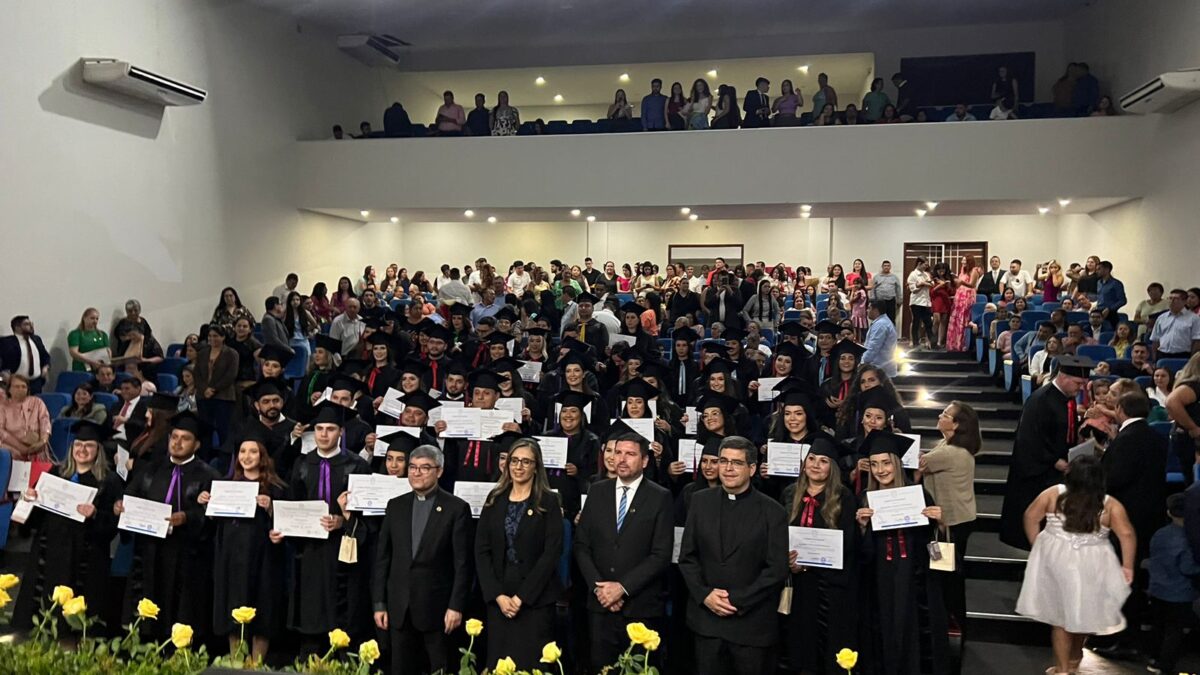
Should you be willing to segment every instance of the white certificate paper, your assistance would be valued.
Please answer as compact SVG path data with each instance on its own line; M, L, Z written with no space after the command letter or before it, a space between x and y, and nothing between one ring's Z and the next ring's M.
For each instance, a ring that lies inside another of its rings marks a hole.
M130 458L129 450L119 445L116 451L114 460L115 466L115 471L122 480L127 480L128 474L128 462Z
M484 439L490 439L503 433L503 425L513 422L510 411L499 409L491 410L477 410L480 414L480 428L478 436L471 438Z
M928 525L929 519L920 513L926 508L923 488L919 485L869 491L867 495L868 507L874 510L872 518L872 528L876 531L882 531Z
M428 417L427 426L431 427L435 425L438 421L442 421L444 411L451 409L463 408L466 404L462 401L440 401L440 406L434 408L428 412Z
M311 431L306 431L302 433L300 438L301 442L301 449L300 447L301 454L307 454L313 451L316 447L315 432Z
M536 436L535 438L538 442L542 452L543 461L546 468L561 469L565 469L568 459L568 439L563 437L556 437Z
M522 413L524 406L524 399L520 397L514 397L510 398L501 398L496 401L495 410L505 410L511 412L511 421L517 423L521 423Z
M789 443L768 441L767 460L768 476L798 477L811 446L811 444Z
M144 499L134 496L124 496L123 501L123 511L118 522L118 529L165 539L168 533L170 516L172 512L170 504Z
M495 483L485 482L456 481L454 485L454 494L468 503L474 518L478 518L488 495L495 486Z
M318 539L328 539L329 533L321 524L321 518L329 514L329 505L320 500L290 501L273 501L274 523L272 528L287 537L309 538Z
M672 557L671 562L674 563L678 563L680 555L684 529L684 527L674 527L674 533Z
M609 345L613 346L619 343L623 343L631 347L636 346L636 336L626 335L615 333L609 333Z
M388 388L379 407L379 412L394 418L398 419L403 411L405 406L400 400L403 395L401 391L393 388Z
M48 472L44 472L40 476L36 486L37 498L35 505L43 509L78 522L85 522L84 516L77 511L77 506L83 504L92 504L98 490L93 487L89 487L63 479Z
M413 490L407 478L378 474L350 474L348 478L348 496L347 511L361 511L366 516L375 516L384 515L388 501Z
M774 387L780 383L785 378L773 377L761 377L757 379L759 386L757 390L757 400L761 402L774 400L777 396L779 392L774 391Z
M207 505L205 515L209 517L248 518L254 518L257 506L257 498L260 486L257 481L213 481L210 488L210 499Z
M685 466L685 472L690 473L694 473L698 470L700 457L702 454L703 445L690 438L683 438L679 440L678 449L678 461L683 462Z
M376 436L377 440L372 449L372 456L377 457L385 457L390 443L378 440L393 433L404 432L415 438L420 438L421 429L417 427L396 426L386 425L381 425L376 427Z
M479 408L455 407L448 407L444 405L434 410L441 410L441 421L446 423L445 431L440 435L444 438L479 438L481 429L481 417Z
M621 418L623 422L640 435L644 437L648 442L652 443L655 441L654 434L654 419L650 418L633 419L631 418Z
M521 365L517 371L523 382L527 382L536 383L540 381L542 369L542 362L534 361L521 361Z
M921 437L917 434L897 434L913 440L912 444L901 459L902 467L906 469L915 470L919 468L919 460L921 452Z
M698 409L695 407L685 407L685 413L687 417L687 421L684 426L684 431L685 435L694 436L698 433L698 427L700 415Z
M842 530L789 526L789 550L798 552L797 563L805 566L843 570L843 534Z
M8 492L23 492L30 487L31 473L32 463L27 461L12 461L10 477L8 487Z

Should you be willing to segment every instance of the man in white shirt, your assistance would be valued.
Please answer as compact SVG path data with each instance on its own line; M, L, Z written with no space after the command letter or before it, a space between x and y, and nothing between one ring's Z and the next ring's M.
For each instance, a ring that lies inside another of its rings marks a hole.
M1156 317L1149 341L1155 345L1157 358L1189 358L1191 354L1200 351L1200 316L1185 308L1187 292L1179 288L1171 290L1169 309Z
M910 342L915 346L923 344L930 348L936 347L936 335L933 331L930 292L932 284L932 279L928 272L929 264L923 257L917 257L916 266L907 279L907 286L910 293L909 307L911 318ZM925 334L924 339L920 339L920 330L923 326Z
M1001 269L1001 259L997 256L991 256L989 263L990 269L981 276L976 287L978 293L984 294L989 296L1002 293L1005 271Z
M345 303L345 311L333 319L330 329L329 336L342 342L341 353L344 357L352 352L358 344L365 329L365 324L359 315L359 301L355 298L350 298Z
M442 264L440 268L441 273L434 281L434 287L435 291L440 289L443 284L448 282L451 280L449 275L450 265L446 264Z
M507 278L507 284L510 292L514 294L519 300L524 294L525 290L532 282L531 276L525 272L523 262L519 260L514 263L513 270Z
M695 267L691 265L687 265L687 281L689 289L692 293L700 293L705 283L704 277L697 274Z
M286 276L285 283L278 286L273 290L272 296L279 298L280 304L286 306L286 301L289 294L297 289L299 279L297 273L290 273Z
M1031 297L1035 291L1035 282L1031 275L1026 271L1022 269L1022 263L1020 259L1015 259L1010 262L1009 272L1005 280L1005 285L1013 290L1016 297Z
M439 283L437 295L440 304L450 306L457 304L469 306L473 304L473 297L469 288L461 280L458 268L450 268L446 281Z
M23 375L29 378L29 393L35 395L41 393L47 378L50 366L50 356L41 337L36 335L32 321L28 315L19 315L12 318L10 325L13 335L0 338L0 371L6 371Z
M611 298L603 303L602 307L593 313L593 318L605 326L610 336L620 333L621 324L613 309L616 305L616 300Z
M481 257L475 260L475 269L468 275L467 284L470 289L475 293L479 293L481 281L481 274L483 267L488 264L486 258Z

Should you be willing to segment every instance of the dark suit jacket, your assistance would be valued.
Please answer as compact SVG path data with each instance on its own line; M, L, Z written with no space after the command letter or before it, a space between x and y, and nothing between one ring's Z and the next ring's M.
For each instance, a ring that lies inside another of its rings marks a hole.
M390 625L399 629L407 612L414 627L421 632L442 631L445 610L463 611L473 580L471 573L470 508L464 500L436 487L430 497L434 504L417 550L412 550L412 517L415 492L389 500L379 535L377 558L373 571L372 598L375 611L388 611Z
M722 486L697 491L691 500L679 558L679 568L689 591L687 622L690 629L702 636L720 638L739 645L768 647L776 643L778 635L777 609L781 591L789 574L787 563L788 547L787 514L782 506L756 489L747 499L745 525L737 529L737 540L728 556L723 556L720 532L720 507L727 496ZM739 611L730 617L718 617L702 603L713 589L727 590L731 604Z
M665 488L644 477L628 509L621 531L617 533L616 522L617 480L594 482L588 492L588 503L593 504L593 508L583 510L575 535L574 554L589 594L587 606L593 612L608 612L599 603L593 592L598 581L618 581L627 593L621 614L631 618L651 618L664 616L666 611L667 577L673 546L673 507L671 493Z
M143 396L138 399L138 403L134 405L127 417L125 428L125 437L130 444L145 431L149 396ZM109 424L115 423L115 419L120 413L125 404L124 399L118 398L117 402L110 407L108 416Z
M1143 556L1148 552L1150 539L1165 519L1167 439L1152 429L1145 420L1138 420L1128 425L1113 438L1101 459L1106 475L1106 492L1121 503L1125 508L1136 532L1139 555Z
M530 507L522 516L517 530L514 545L518 562L514 565L507 562L505 524L507 501L504 495L497 497L494 503L483 508L478 522L475 543L475 556L478 579L485 601L491 603L500 595L518 596L523 604L533 607L546 606L556 601L562 589L556 569L563 551L563 515L557 494L546 491L540 502L541 511Z
M0 338L0 371L17 372L20 365L23 346L17 336L11 335ZM33 347L37 350L42 367L49 366L51 358L44 346L42 339L34 334L31 338ZM35 379L41 376L41 371L35 374ZM26 375L29 373L20 373Z
M1002 269L997 271L999 279L993 278L993 272L989 267L980 278L977 287L977 292L983 294L991 295L1001 293L1003 289L1006 276L1006 271Z
M723 324L728 328L744 328L743 321L741 314L744 304L738 291L735 289L724 297L725 310L725 316ZM720 321L720 294L718 289L710 288L707 292L707 296L704 303L704 310L707 316L708 325Z
M743 127L748 128L770 126L770 115L771 99L769 94L760 94L756 88L746 93L743 103L744 118L743 121ZM761 108L766 108L766 117L761 117L757 114Z

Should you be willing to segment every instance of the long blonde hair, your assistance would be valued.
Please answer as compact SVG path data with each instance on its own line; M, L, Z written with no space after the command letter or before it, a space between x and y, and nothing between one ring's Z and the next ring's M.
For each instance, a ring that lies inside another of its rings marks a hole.
M532 438L524 437L513 443L507 452L509 457L506 469L485 501L484 507L492 506L497 499L510 491L513 484L511 476L512 457L516 450L524 448L530 449L534 456L535 465L530 498L533 507L540 513L546 511L541 505L543 496L551 491L543 461L542 452L537 441Z
M1184 366L1176 374L1176 385L1182 384L1186 382L1196 381L1200 380L1200 352L1192 355Z
M103 482L108 474L109 469L106 455L103 443L99 441L95 441L97 444L97 454L90 471L98 482ZM69 448L67 454L66 461L62 466L59 472L60 476L68 479L77 472L77 468L72 449Z
M902 462L900 457L893 453L885 453L890 456L894 469L894 485L891 487L903 487L907 484ZM881 486L875 478L873 472L869 472L867 491L879 490ZM886 454L884 453L871 453L874 454Z
M822 519L828 529L839 529L839 522L842 506L841 502L846 490L842 481L842 473L836 461L829 461L830 473L823 490L825 494L825 501L820 510ZM799 516L803 508L803 498L807 494L810 483L808 477L802 469L796 483L796 487L791 506L789 522L794 522Z

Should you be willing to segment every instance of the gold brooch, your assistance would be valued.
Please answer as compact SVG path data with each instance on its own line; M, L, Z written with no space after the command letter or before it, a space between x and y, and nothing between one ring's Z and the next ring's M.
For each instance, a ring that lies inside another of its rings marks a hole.
M436 509L437 512L441 512L442 511L442 507L441 506L437 506Z
M527 511L527 515L530 516L532 516L534 512L533 511L532 509L528 509Z

